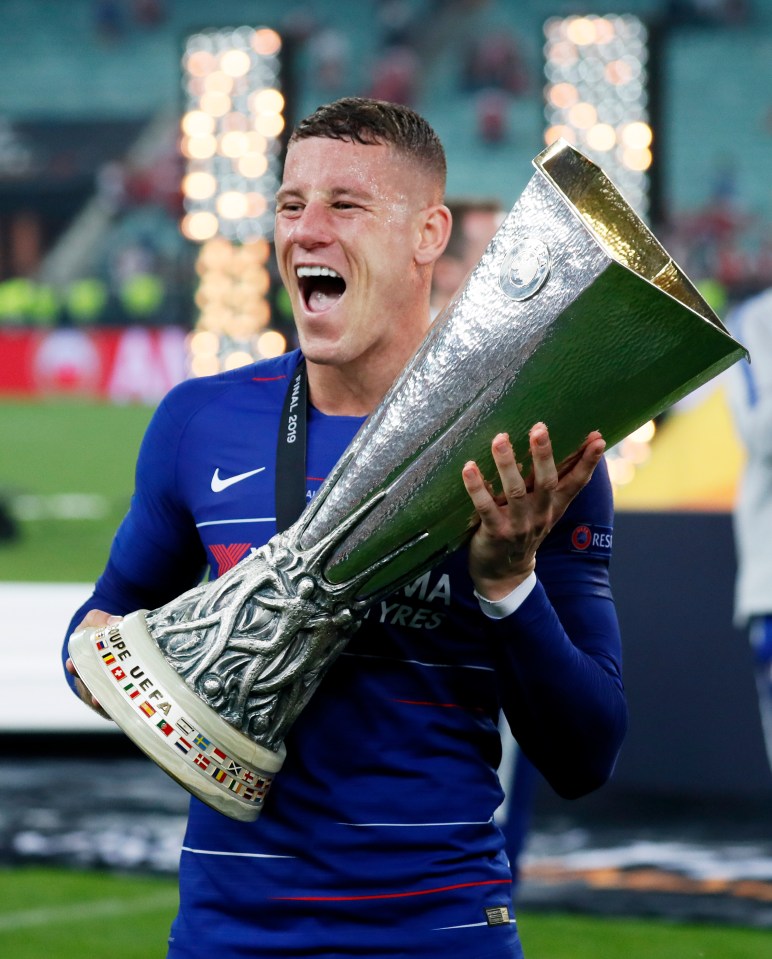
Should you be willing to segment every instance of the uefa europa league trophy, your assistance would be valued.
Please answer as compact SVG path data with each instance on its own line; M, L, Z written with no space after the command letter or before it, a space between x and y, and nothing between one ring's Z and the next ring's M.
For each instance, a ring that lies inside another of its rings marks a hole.
M470 457L492 476L491 438L499 431L509 431L515 450L528 450L528 429L539 420L548 424L557 462L571 455L592 429L600 429L609 446L739 359L745 352L598 167L561 140L534 159L535 173L458 295L435 322L419 350L351 444L321 489L297 522L217 580L199 586L154 611L136 611L114 626L81 630L70 639L70 654L82 679L113 719L153 760L194 795L234 819L254 820L285 755L284 736L371 605L441 560L471 536L473 512L461 479L462 466Z

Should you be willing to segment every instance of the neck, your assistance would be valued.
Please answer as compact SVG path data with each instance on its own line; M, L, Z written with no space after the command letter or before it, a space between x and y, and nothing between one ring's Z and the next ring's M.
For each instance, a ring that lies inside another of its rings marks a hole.
M352 363L341 365L320 364L307 359L309 399L315 408L328 415L352 416L367 416L376 408L414 353L423 338L423 334L414 342L409 342L400 352L392 348L387 354L380 353L375 359L360 358Z
M328 415L352 416L367 416L375 409L385 395L399 371L383 371L382 375L364 370L350 370L343 368L317 364L307 361L309 397L315 408Z

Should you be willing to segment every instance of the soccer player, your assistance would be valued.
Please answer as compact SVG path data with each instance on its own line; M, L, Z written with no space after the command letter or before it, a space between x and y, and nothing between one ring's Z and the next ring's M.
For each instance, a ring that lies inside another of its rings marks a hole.
M493 813L500 803L498 718L502 707L520 746L559 794L574 798L600 786L611 773L626 727L618 626L608 580L609 536L598 536L599 549L587 549L588 531L610 531L612 504L600 433L589 434L572 469L559 477L545 424L536 424L529 435L534 477L526 483L506 433L492 437L492 452L504 493L495 497L474 461L460 475L480 521L468 546L375 607L323 680L286 738L287 756L256 823L235 822L193 798L180 863L180 907L169 938L169 959L260 957L521 957L522 953L511 902L511 872ZM405 106L349 97L320 108L298 125L290 141L277 202L275 244L279 269L293 306L301 350L216 376L185 382L170 392L153 417L139 454L135 494L93 595L70 624L103 625L110 617L163 604L199 581L206 565L214 578L275 533L275 498L288 479L276 470L277 434L286 391L302 356L306 364L308 389L306 495L310 498L421 342L429 326L431 274L449 235L444 150L427 121ZM94 705L89 692L71 675L84 700Z
M769 586L772 573L772 552L769 547L772 530L772 470L771 466L772 435L772 288L768 288L736 305L727 318L728 329L749 348L752 361L744 360L730 368L727 374L728 397L738 438L743 445L746 455L733 512L737 564L734 617L736 626L747 629L752 648L762 730L769 764L772 769L772 599Z

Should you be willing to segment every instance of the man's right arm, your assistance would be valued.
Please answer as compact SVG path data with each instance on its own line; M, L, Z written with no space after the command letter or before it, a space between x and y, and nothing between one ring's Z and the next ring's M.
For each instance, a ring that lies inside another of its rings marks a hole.
M92 697L68 665L68 638L81 627L104 625L109 617L125 615L138 609L154 609L179 595L200 581L205 565L205 556L191 516L177 485L177 465L181 431L169 410L168 399L157 410L144 437L137 462L134 492L129 510L115 535L106 567L96 583L94 592L74 614L67 629L62 654L66 678L73 691L93 708Z

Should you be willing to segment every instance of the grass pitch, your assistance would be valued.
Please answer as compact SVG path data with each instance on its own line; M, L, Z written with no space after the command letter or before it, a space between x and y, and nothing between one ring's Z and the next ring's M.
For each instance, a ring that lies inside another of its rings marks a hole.
M84 400L60 399L35 401L0 401L0 500L17 518L18 538L0 541L0 581L92 582L102 570L116 528L127 509L133 488L134 466L141 439L153 410L143 405L118 406Z
M0 870L0 939L3 955L15 959L134 959L141 956L153 959L164 957L170 924L177 907L176 881L167 878L129 877L97 873L86 873L48 868L18 868Z

